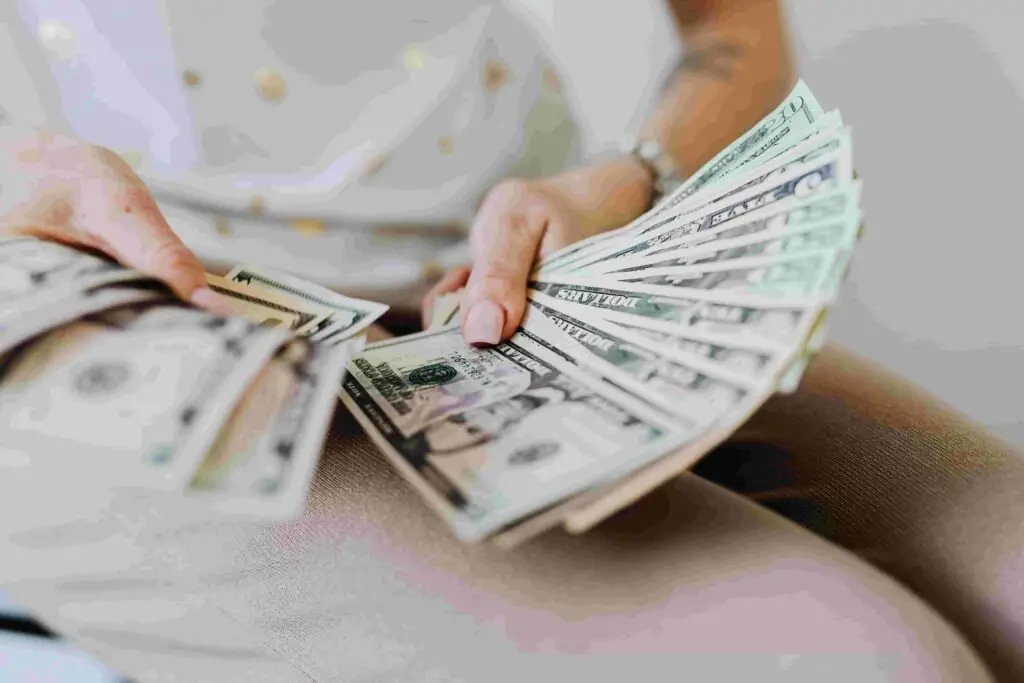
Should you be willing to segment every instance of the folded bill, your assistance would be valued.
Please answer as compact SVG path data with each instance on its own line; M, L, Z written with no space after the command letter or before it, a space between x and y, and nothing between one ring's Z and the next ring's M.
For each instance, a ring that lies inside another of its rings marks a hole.
M539 292L533 292L530 297L531 304L571 336L579 335L575 328L604 332L613 338L688 365L740 386L758 387L770 384L781 372L786 363L785 355L779 351L760 348L748 349L728 337L722 338L681 328L671 333L613 321L603 317L599 310L553 298Z
M528 295L539 292L556 299L596 309L606 319L638 327L669 332L683 332L728 344L768 351L787 350L791 345L802 343L826 303L819 297L801 299L729 294L712 291L657 286L653 291L644 291L643 286L612 282L606 287L596 286L588 279L567 277L562 282L532 283Z
M434 300L427 329L432 330L439 329L455 322L459 314L462 290L458 291L439 295Z
M0 324L18 320L24 313L38 310L90 289L111 283L150 279L147 275L125 268L108 258L78 250L56 242L25 236L0 239Z
M464 540L476 540L558 501L641 466L691 437L674 420L601 377L585 373L521 333L496 348L481 350L467 346L457 328L392 340L371 346L350 363L341 398L393 462Z
M241 286L242 291L261 292L272 298L277 294L297 308L309 307L325 314L315 325L304 332L314 340L331 344L335 344L362 332L388 310L388 306L377 302L347 297L325 288L282 273L278 273L265 268L252 265L237 265L223 279Z
M55 328L83 317L109 309L130 304L166 300L169 294L147 286L134 287L123 284L119 286L100 286L80 292L72 292L60 297L46 297L45 301L36 300L40 305L21 311L19 315L0 323L0 356L19 345ZM143 286L146 281L139 280L135 283Z
M256 376L191 478L187 493L195 502L209 506L212 513L284 520L294 517L301 512L336 402L336 393L347 363L363 345L361 337L336 346L325 346L302 339L293 339L286 342Z
M593 278L595 284L616 283L634 291L654 294L665 293L674 287L684 293L696 290L711 291L741 295L799 298L830 297L835 293L840 276L844 273L849 254L848 250L826 248L813 251L744 258L692 265L682 265L648 269L621 274L621 278Z
M275 291L250 287L207 273L206 278L207 284L213 291L221 295L234 314L270 327L283 327L301 335L307 335L321 328L328 320L331 312L327 308L291 295Z
M4 364L0 382L0 440L6 447L31 454L41 468L45 462L87 471L89 475L112 485L136 485L165 490L179 490L206 453L217 431L259 369L288 335L285 331L262 327L240 318L225 318L182 306L151 307L143 304L109 310L60 327L15 352Z
M713 255L716 260L750 254L762 244L772 240L785 240L792 235L802 235L813 233L808 239L820 241L838 228L841 232L837 239L847 239L852 223L854 232L859 228L860 212L856 207L859 195L859 184L855 183L849 187L821 194L781 210L777 204L746 214L741 220L726 220L715 225L699 224L690 232L679 237L667 240L658 246L636 255L604 261L586 270L589 275L612 275L649 268L681 264L681 260L691 257L707 260ZM758 249L763 252L772 249L768 244ZM835 246L831 243L818 245L823 248ZM728 252L720 257L717 252ZM754 247L740 251L749 245ZM830 231L826 236L821 231Z

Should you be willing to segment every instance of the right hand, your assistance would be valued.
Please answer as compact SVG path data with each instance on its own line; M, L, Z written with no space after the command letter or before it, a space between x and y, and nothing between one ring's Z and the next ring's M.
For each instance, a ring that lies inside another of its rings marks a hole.
M204 268L170 228L146 186L125 161L112 151L60 134L14 125L0 126L0 235L29 235L102 251L126 266L149 274L165 282L179 297L196 305L219 312L225 312L215 293L206 287Z

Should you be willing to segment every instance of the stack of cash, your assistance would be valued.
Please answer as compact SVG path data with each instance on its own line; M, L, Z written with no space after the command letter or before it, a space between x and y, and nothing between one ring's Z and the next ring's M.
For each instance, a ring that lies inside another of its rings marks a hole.
M464 541L490 538L509 546L557 523L579 533L683 471L732 434L772 393L793 391L824 336L827 310L834 303L861 228L860 189L852 166L850 133L837 112L825 112L802 81L782 104L645 215L618 230L578 243L547 257L531 274L525 320L511 340L489 350L465 345L457 326L457 299L438 299L431 314L435 330L369 346L350 363L341 398L400 470Z
M183 304L158 282L96 254L29 237L0 239L0 455L8 462L24 461L35 471L114 490L150 490L188 496L210 513L272 519L290 518L301 511L335 406L338 387L349 359L363 347L362 332L387 308L381 304L346 298L316 286L254 268L238 267L223 278L208 275L209 286L222 294L235 315L217 315Z

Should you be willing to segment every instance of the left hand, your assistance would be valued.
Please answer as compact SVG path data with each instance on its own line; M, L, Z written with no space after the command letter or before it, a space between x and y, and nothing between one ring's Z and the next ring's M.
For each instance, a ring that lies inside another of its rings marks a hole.
M422 309L425 327L432 302L438 295L464 288L460 305L462 329L467 342L476 346L494 345L510 337L519 325L525 310L527 280L535 262L565 246L590 236L624 225L647 210L651 198L650 177L646 169L633 158L624 158L534 181L512 179L501 182L490 191L479 210L470 233L472 265L452 269L424 298Z

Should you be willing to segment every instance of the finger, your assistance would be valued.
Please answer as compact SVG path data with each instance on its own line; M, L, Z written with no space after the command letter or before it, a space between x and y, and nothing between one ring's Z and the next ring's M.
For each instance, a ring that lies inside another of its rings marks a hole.
M492 192L474 224L472 234L473 266L463 294L462 307L462 328L467 342L476 346L494 345L511 336L521 320L525 306L527 280L547 223L547 212L531 196L525 182L504 183L498 195Z
M470 274L470 268L466 266L459 266L448 271L425 296L421 304L421 313L422 325L425 330L431 324L429 319L435 302L438 296L457 291L465 286Z
M108 178L94 180L95 185L103 185L81 193L74 221L76 227L101 239L105 250L124 264L164 281L176 295L199 306L221 313L228 313L229 309L220 297L206 286L204 269L198 260L170 228L149 192L141 182L130 179L115 182Z

